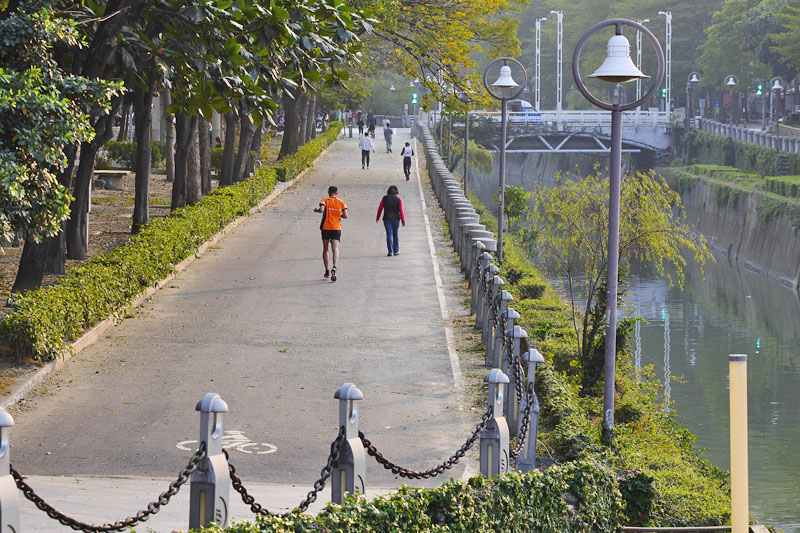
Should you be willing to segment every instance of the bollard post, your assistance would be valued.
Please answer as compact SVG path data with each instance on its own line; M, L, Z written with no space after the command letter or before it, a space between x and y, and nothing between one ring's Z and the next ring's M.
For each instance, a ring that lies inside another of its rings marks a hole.
M482 330L482 342L487 345L491 340L495 322L499 319L499 315L493 316L491 311L500 295L505 282L498 276L494 275L490 288L489 294L487 295L484 307L486 312L483 317Z
M0 409L0 533L16 533L20 531L20 510L19 491L13 478L10 473L10 429L14 424L13 417L4 409Z
M481 251L483 249L476 249L476 253L478 253L478 268L474 275L472 287L471 314L476 314L476 320L481 311L482 303L482 296L483 286L482 281L484 274L488 271L488 267L491 261L491 257L489 253ZM479 245L483 243L475 243Z
M510 433L513 437L517 435L519 426L519 406L516 400L516 387L517 379L516 374L519 370L518 366L511 365L511 360L505 358L502 362L501 368L508 376L510 380L506 399L505 410ZM515 326L511 332L512 342L513 342L511 352L517 354L521 357L522 353L522 339L527 339L528 335L526 331L519 326ZM518 380L524 383L524 376L520 375Z
M485 365L491 368L500 368L500 365L496 362L502 358L502 349L503 337L502 332L510 333L513 329L513 319L510 329L508 325L508 318L507 313L509 309L509 304L515 298L507 291L503 290L500 295L500 302L498 322L494 330L494 335L492 341L486 346L485 361ZM515 319L520 317L518 315Z
M347 495L365 494L366 464L366 456L364 446L359 437L357 401L363 400L363 393L353 383L346 383L336 391L334 398L339 400L339 426L345 428L345 441L342 446L338 460L331 473L331 502L341 505Z
M747 355L741 354L730 354L729 358L730 420L731 486L731 533L748 533L749 524L748 438L747 383Z
M508 308L504 314L504 317L506 321L506 330L509 336L513 334L515 326L515 321L520 318L520 314L512 308ZM498 342L497 348L494 354L494 358L491 362L490 367L504 369L503 362L505 355L505 351L502 349L501 342ZM506 366L504 372L507 370L507 364Z
M196 410L200 412L200 444L205 444L206 458L199 462L196 471L191 475L190 488L190 505L189 530L205 527L212 522L223 528L228 525L230 479L228 463L223 453L222 442L223 431L222 416L229 411L228 406L217 393L208 393L196 404Z
M470 309L470 314L474 314L476 305L477 295L477 286L479 282L481 273L484 267L482 263L482 256L485 245L479 241L472 244L474 252L475 262L471 264L468 273L468 281L471 290Z
M539 406L537 397L534 390L532 396L529 400L533 402L530 412L528 424L528 428L525 445L516 461L516 469L522 472L527 472L536 468L536 452L538 433ZM522 356L522 360L528 363L528 376L527 383L535 387L535 374L538 364L543 363L544 359L540 352L534 348L526 352ZM524 394L519 409L519 413L525 413L527 398Z
M495 275L499 272L499 268L493 264L489 263L483 275L485 282L479 289L479 300L478 309L479 313L476 317L476 328L482 329L483 327L484 317L487 315L489 307L491 303L492 289L492 285Z
M508 472L509 466L509 434L506 421L503 415L504 393L504 388L509 382L508 378L500 369L492 369L485 379L488 384L488 398L489 406L493 407L493 416L487 423L486 427L480 433L480 470L482 475L489 478Z

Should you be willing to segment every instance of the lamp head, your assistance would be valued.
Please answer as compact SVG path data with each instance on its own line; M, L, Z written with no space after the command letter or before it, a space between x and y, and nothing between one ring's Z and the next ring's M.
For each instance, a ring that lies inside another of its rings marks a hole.
M395 91L396 89L393 84L392 84L389 89L391 91Z
M500 70L500 74L498 79L491 85L500 89L510 89L519 86L513 79L511 75L511 68L507 65L503 65Z
M697 74L698 73L692 73L690 78L689 81L691 83L699 83L700 80Z
M630 44L627 38L622 35L613 35L608 42L608 51L607 56L603 63L594 73L588 76L612 83L623 83L638 79L645 79L651 77L644 74L635 66L630 57Z
M783 89L783 87L779 79L775 79L772 88L773 91L779 91Z
M731 88L736 86L737 84L735 78L732 76L730 76L727 81L725 85Z

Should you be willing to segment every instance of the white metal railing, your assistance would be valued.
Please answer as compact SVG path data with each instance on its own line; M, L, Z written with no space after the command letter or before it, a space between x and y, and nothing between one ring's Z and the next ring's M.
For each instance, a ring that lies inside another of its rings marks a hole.
M582 129L601 128L611 128L611 111L585 111L565 110L560 113L560 122L568 127L577 127ZM671 122L671 114L664 111L636 110L623 113L623 127L649 126L654 127L668 127ZM541 125L557 124L559 120L559 112L546 110L537 112L533 111L517 112L511 112L507 113L509 123L514 124ZM477 111L469 113L476 117L488 117L498 122L502 119L500 111Z

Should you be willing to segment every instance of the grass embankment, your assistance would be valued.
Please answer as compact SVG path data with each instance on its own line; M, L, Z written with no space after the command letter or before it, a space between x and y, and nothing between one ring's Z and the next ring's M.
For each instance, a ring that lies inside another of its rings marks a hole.
M277 181L292 179L303 170L313 165L313 161L337 138L341 126L335 122L328 131L271 167L258 170L253 177L237 184L216 189L192 206L175 210L166 218L153 220L124 244L71 269L54 284L15 297L13 309L0 321L0 338L13 349L17 357L46 362L61 356L69 348L68 344L100 321L120 316L133 300L173 272L176 265L196 252L198 247L238 217L245 215L273 190Z

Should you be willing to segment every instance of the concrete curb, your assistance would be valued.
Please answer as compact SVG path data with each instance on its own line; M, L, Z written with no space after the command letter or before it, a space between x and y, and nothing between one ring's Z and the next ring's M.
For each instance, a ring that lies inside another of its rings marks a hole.
M305 169L294 178L286 182L278 182L274 190L257 205L250 209L249 213L234 220L198 247L194 253L176 265L174 273L158 282L154 287L151 287L122 309L133 309L138 307L165 285L175 278L178 273L184 270L202 254L241 224L252 215L260 211L286 190L303 178L330 149L336 141L320 153L311 166ZM14 387L11 393L0 401L0 408L7 409L23 399L29 394L51 374L56 372L83 350L90 346L118 321L111 317L100 322L88 330L79 338L69 345L69 350L63 356L42 366L22 384Z

